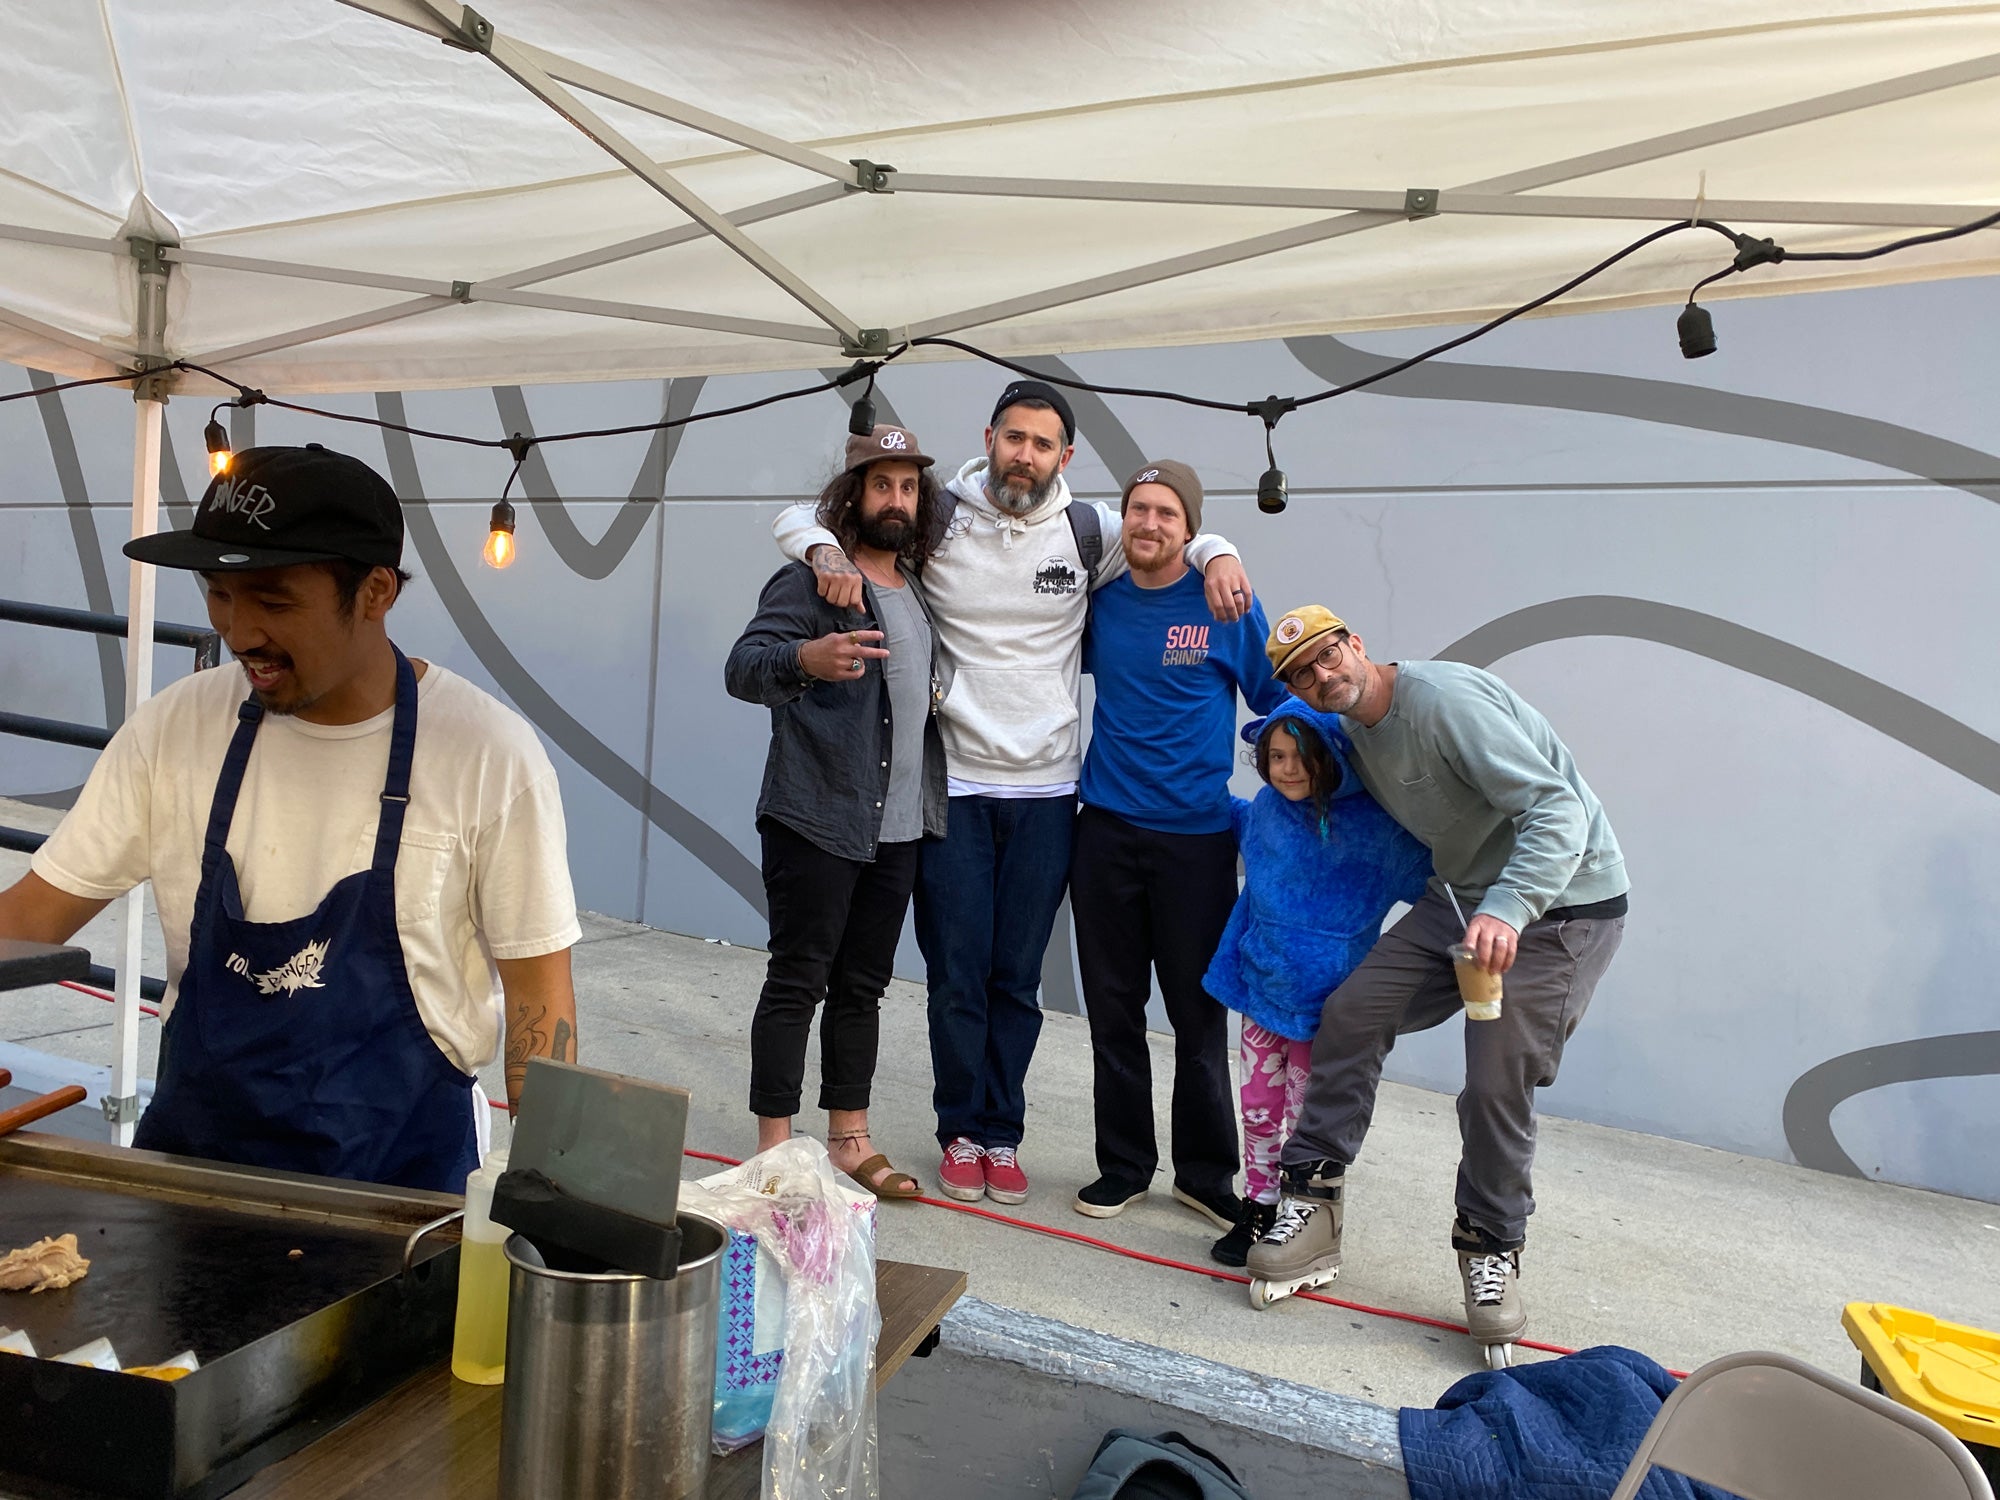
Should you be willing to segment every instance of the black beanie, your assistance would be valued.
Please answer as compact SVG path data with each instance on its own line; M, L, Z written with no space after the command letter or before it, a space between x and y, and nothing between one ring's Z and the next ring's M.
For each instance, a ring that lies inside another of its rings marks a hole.
M1066 446L1073 446L1075 435L1075 420L1068 401L1058 389L1044 381L1032 379L1020 379L1009 384L1002 392L989 419L989 426L995 425L999 417L1007 408L1025 401L1039 402L1053 409L1063 424Z

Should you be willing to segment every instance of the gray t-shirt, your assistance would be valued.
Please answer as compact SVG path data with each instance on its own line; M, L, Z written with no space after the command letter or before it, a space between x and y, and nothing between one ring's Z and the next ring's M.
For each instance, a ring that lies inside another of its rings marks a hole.
M892 740L889 781L878 842L891 844L923 837L922 772L925 727L929 708L931 661L929 625L908 585L893 590L876 586L873 591L888 657L884 664L891 706Z

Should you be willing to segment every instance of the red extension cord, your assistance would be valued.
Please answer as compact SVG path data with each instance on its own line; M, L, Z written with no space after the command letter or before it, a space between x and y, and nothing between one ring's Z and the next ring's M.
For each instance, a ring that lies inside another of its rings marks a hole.
M1076 1243L1139 1262L1182 1271L1212 1280L1247 1286L1252 1278L1238 1273L1150 1254L1102 1239L946 1199L924 1197L914 1200L926 1205L978 1217L1017 1229ZM1469 1331L1463 1324L1337 1298L1316 1291L1299 1291L1295 1297L1359 1313L1469 1336ZM1522 1339L1518 1347L1563 1356L1574 1354L1576 1350L1552 1343ZM688 1148L684 1155L733 1167L741 1160ZM66 987L114 1003L116 997L100 989L70 981L61 981ZM141 1004L141 1011L157 1017L157 1008ZM494 1109L508 1108L503 1102L487 1100ZM1684 1372L1670 1371L1677 1378L1685 1378Z
M1178 1270L1213 1280L1247 1286L1252 1278L1238 1273L1150 1254L1102 1239L946 1199L922 1197L914 1201L996 1222L1010 1227L1087 1246L1136 1261ZM1311 1291L1299 1291L1296 1297L1352 1311L1470 1336L1464 1325L1416 1314L1354 1302ZM1577 1352L1565 1346L1523 1339L1518 1346L1561 1356ZM741 1165L738 1160L689 1148L684 1155L730 1166Z

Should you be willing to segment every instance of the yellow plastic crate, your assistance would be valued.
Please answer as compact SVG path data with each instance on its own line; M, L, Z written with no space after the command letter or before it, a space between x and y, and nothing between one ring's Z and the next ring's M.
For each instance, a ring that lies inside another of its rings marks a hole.
M1925 1313L1884 1304L1857 1302L1845 1306L1841 1323L1862 1354L1869 1381L1898 1402L1934 1420L1965 1443L1989 1450L2000 1449L2000 1334L1938 1319Z

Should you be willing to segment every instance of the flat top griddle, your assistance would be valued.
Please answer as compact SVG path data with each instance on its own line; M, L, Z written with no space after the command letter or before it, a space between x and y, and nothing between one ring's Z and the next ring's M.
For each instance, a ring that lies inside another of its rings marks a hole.
M72 1287L40 1293L0 1293L0 1322L27 1330L43 1360L0 1355L0 1493L81 1493L132 1500L209 1500L442 1355L449 1345L457 1282L456 1197L201 1161L26 1132L0 1139L0 1250L71 1232L92 1266ZM157 1363L191 1347L202 1367L170 1385L131 1375L47 1363L48 1358L102 1337L110 1340L123 1364Z
M58 1291L0 1293L0 1324L27 1330L41 1356L52 1357L99 1337L110 1338L123 1365L157 1363L189 1348L206 1364L401 1273L405 1237L419 1224L458 1207L458 1198L350 1185L281 1172L264 1172L23 1133L0 1143L0 1253L49 1236L74 1233L91 1269L80 1282ZM451 1241L433 1237L416 1247L417 1261L433 1256Z
M0 1173L0 1251L25 1246L46 1235L76 1233L80 1253L91 1261L88 1275L70 1287L36 1293L0 1291L0 1324L26 1330L43 1357L52 1357L99 1337L109 1337L122 1364L153 1364L191 1348L204 1363L245 1346L401 1271L401 1236L304 1216L267 1217L206 1205L116 1191L99 1184Z

